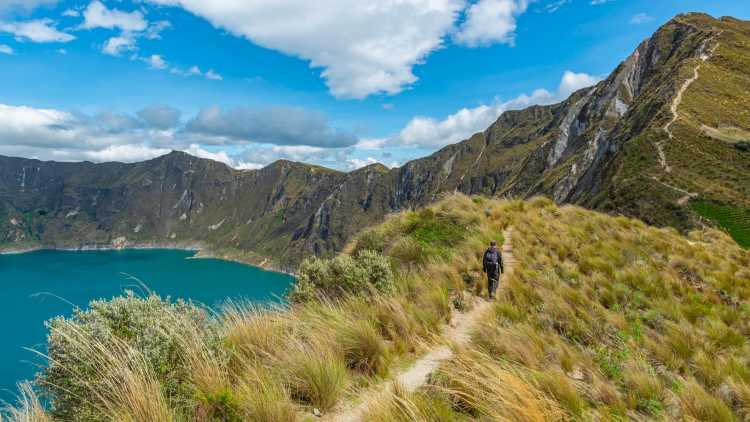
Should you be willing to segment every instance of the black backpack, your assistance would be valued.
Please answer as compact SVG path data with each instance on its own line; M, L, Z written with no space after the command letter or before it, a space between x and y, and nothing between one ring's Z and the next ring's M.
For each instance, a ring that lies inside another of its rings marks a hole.
M491 248L485 252L484 257L483 264L485 269L496 268L498 264L498 258L499 254Z

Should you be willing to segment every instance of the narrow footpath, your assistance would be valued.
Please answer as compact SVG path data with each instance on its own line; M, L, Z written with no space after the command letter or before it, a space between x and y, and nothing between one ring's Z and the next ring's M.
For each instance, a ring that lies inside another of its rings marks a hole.
M409 392L414 392L427 383L431 374L444 362L450 360L454 354L452 349L447 345L437 345L428 352L411 366L399 374L392 380L385 382L374 391L369 390L361 402L351 407L345 407L331 414L324 416L321 420L341 422L358 422L362 420L371 404L393 391L394 385L398 384ZM443 332L443 337L447 343L459 346L464 346L469 343L471 333L478 325L483 315L491 309L492 302L484 300L478 300L473 308L468 313L457 313L450 325L446 326ZM505 272L503 275L503 279L512 273L515 267L516 261L513 255L512 236L512 229L506 229L503 234L504 240L502 251ZM501 289L503 284L501 280Z
M713 41L720 33L708 39L704 43L701 47L700 59L694 68L692 77L684 81L670 105L670 111L672 115L671 119L666 123L663 129L669 137L665 140L662 140L655 143L658 155L659 162L661 166L666 173L671 173L671 167L668 162L664 149L664 141L675 139L671 127L680 119L679 109L685 93L691 85L699 79L699 72L704 63L708 61L713 55L719 45L718 41L708 52L706 52L707 44Z

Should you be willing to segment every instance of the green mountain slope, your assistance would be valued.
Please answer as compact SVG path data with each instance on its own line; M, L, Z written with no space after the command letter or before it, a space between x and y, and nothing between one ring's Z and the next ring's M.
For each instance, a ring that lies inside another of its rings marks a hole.
M672 19L638 47L608 78L591 88L578 91L562 103L506 112L487 131L391 171L376 164L348 174L292 162L277 162L259 171L236 171L217 163L177 153L138 164L47 163L13 158L0 158L0 247L7 249L30 247L73 247L117 245L149 245L204 246L219 255L293 269L307 254L329 255L341 249L359 229L375 224L391 213L428 204L446 192L521 197L545 194L560 203L572 203L607 212L641 218L648 223L673 226L683 231L706 223L722 226L740 238L748 236L746 223L699 212L691 203L711 203L718 207L734 206L742 216L750 207L750 153L739 147L750 130L750 23L730 18L715 19L704 14L685 14Z

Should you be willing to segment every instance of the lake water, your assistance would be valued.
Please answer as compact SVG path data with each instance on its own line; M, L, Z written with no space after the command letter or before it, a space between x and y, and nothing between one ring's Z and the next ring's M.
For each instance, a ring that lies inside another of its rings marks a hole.
M45 321L57 315L70 315L74 305L84 308L92 299L109 298L122 294L127 289L142 293L143 289L132 277L136 278L163 297L191 299L209 306L216 306L229 299L262 302L279 301L294 280L290 276L236 263L213 259L187 259L195 254L187 251L154 249L150 250L96 251L73 252L63 251L40 251L15 255L0 255L0 342L0 400L10 401L14 398L17 382L32 378L43 361L25 347L45 351L46 337Z

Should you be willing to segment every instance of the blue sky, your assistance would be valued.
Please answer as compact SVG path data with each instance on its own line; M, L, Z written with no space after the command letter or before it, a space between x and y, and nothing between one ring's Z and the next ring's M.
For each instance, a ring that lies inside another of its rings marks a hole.
M750 4L745 0L702 1L692 0L383 0L377 2L353 0L107 0L0 0L0 154L66 161L138 161L176 149L223 161L237 168L259 168L281 157L347 170L377 161L393 167L485 129L503 110L562 100L573 90L597 83L659 26L678 13L692 11L750 19Z

